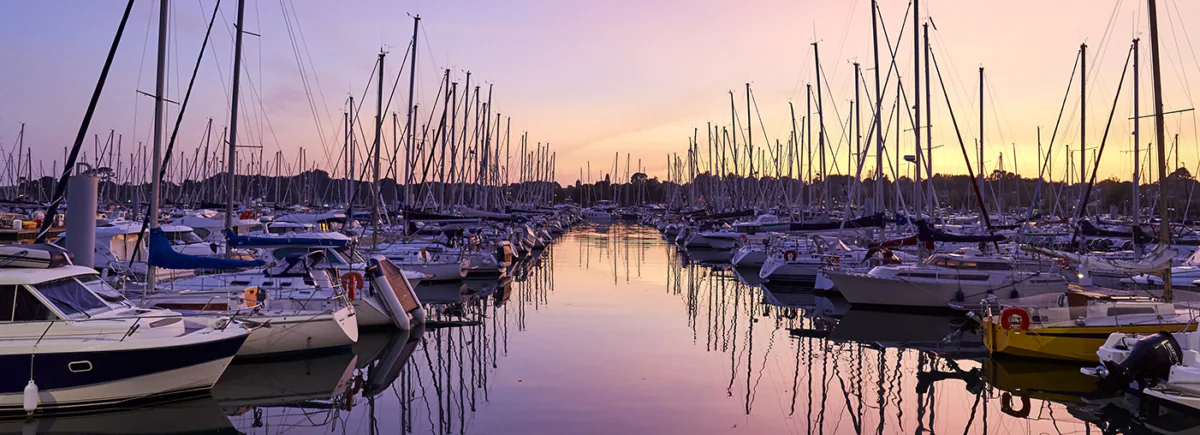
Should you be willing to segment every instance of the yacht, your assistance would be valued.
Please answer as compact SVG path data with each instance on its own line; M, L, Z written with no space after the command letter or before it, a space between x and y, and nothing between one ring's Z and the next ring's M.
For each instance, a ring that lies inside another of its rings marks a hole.
M0 388L0 411L65 410L207 390L215 384L251 333L243 324L226 317L190 318L169 310L141 308L132 303L101 279L97 271L87 267L70 265L67 252L53 245L5 245L0 260L0 325L0 359L10 372ZM53 260L37 267L12 267L16 262L7 259L21 256L44 257Z
M780 239L771 245L759 273L759 277L764 281L813 285L824 267L844 264L856 264L864 258L866 251L859 248L852 248L838 239L826 236L814 236L810 238Z
M1138 334L1112 333L1096 352L1100 365L1093 370L1083 369L1085 373L1092 374L1121 387L1130 386L1148 396L1182 405L1193 410L1200 409L1200 332L1193 331L1183 332L1179 331L1171 332L1165 331Z
M141 300L144 305L195 314L228 314L265 327L256 329L239 352L238 356L257 356L314 351L347 346L356 341L358 336L358 322L355 309L345 294L335 287L330 272L311 268L319 252L305 256L290 257L285 261L265 270L251 270L196 276L163 283L153 292L144 293Z
M1019 270L1011 257L981 254L978 250L965 249L950 253L934 254L919 264L880 265L865 273L843 270L826 270L826 274L846 299L854 305L921 308L943 310L953 303L969 306L977 305L984 300L1005 300L1050 293L1061 293L1067 290L1067 281L1060 273Z
M435 252L430 250L428 243L424 242L416 243L396 243L381 247L373 254L383 256L405 269L426 275L426 280L433 282L459 281L465 277L469 268L468 260L457 254L446 252Z

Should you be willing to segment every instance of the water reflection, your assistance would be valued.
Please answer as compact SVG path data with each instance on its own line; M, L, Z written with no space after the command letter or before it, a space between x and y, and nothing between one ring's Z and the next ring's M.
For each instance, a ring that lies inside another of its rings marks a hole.
M1200 419L1163 404L1124 395L1104 395L1074 366L1022 360L990 360L978 337L958 333L958 318L856 309L836 296L814 295L810 289L761 285L748 272L735 270L711 252L689 253L662 239L654 229L633 225L583 225L512 269L505 280L471 280L451 285L422 285L416 290L428 307L429 324L413 332L365 331L350 352L300 359L234 364L209 396L94 414L0 423L0 431L131 433L170 432L313 433L730 433L1029 433L1187 433L1200 430Z

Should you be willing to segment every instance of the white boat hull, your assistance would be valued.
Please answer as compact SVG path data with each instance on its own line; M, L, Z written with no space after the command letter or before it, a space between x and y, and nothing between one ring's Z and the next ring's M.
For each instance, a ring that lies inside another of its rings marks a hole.
M303 312L272 315L268 313L252 316L245 320L264 323L268 326L254 329L236 356L261 356L284 353L303 352L351 345L358 340L358 325L354 308L346 307L336 311L314 314Z
M208 390L214 385L231 362L232 356L186 367L117 381L74 388L39 391L39 408L48 407L64 408L74 406L94 406L169 394ZM23 403L23 394L15 393L0 395L0 408L20 408Z
M996 301L1002 303L1012 299L1014 287L1010 285L991 286L960 282L912 282L899 279L879 278L859 273L835 271L826 271L827 275L845 299L854 305L907 307L941 309L950 309L949 304L954 303L966 306L977 306L984 299L993 294ZM1038 284L1023 284L1015 287L1018 297L1027 297L1053 293L1062 293L1068 289L1064 280L1056 283ZM961 289L963 296L961 302L957 296Z

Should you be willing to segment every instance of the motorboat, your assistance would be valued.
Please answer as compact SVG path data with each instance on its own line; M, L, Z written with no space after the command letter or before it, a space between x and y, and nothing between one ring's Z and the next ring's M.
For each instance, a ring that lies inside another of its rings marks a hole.
M66 251L51 245L27 247L12 247L36 251L29 256L47 256L54 260L38 267L15 267L0 261L0 314L0 359L11 372L0 388L0 411L60 410L104 405L211 389L252 332L248 327L227 317L188 318L174 311L138 307L106 283L95 269L69 264Z
M1200 409L1200 331L1170 331L1148 332L1138 334L1112 333L1095 352L1101 364L1094 369L1082 371L1102 378L1110 385L1121 387L1131 386L1147 396L1175 403L1196 410Z

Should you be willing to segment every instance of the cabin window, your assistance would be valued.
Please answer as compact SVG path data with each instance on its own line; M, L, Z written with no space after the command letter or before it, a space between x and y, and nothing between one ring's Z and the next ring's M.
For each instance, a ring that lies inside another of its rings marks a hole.
M977 270L994 270L998 271L1007 270L1012 270L1012 266L1010 263L1000 262L982 262L978 264Z
M987 275L958 275L956 278L961 281L987 281L990 277Z
M203 228L194 228L193 233L197 236L201 238L208 238L211 233L210 230Z
M173 232L167 232L166 235L172 244L185 244L200 243L204 241L191 231L177 231Z
M230 285L237 286L243 286L250 285L250 281L244 281L234 280L236 281L231 281Z
M57 319L52 311L23 286L3 285L0 288L0 321L41 321Z
M108 307L105 303L72 277L35 284L34 287L52 304L69 318L87 316L89 312Z

